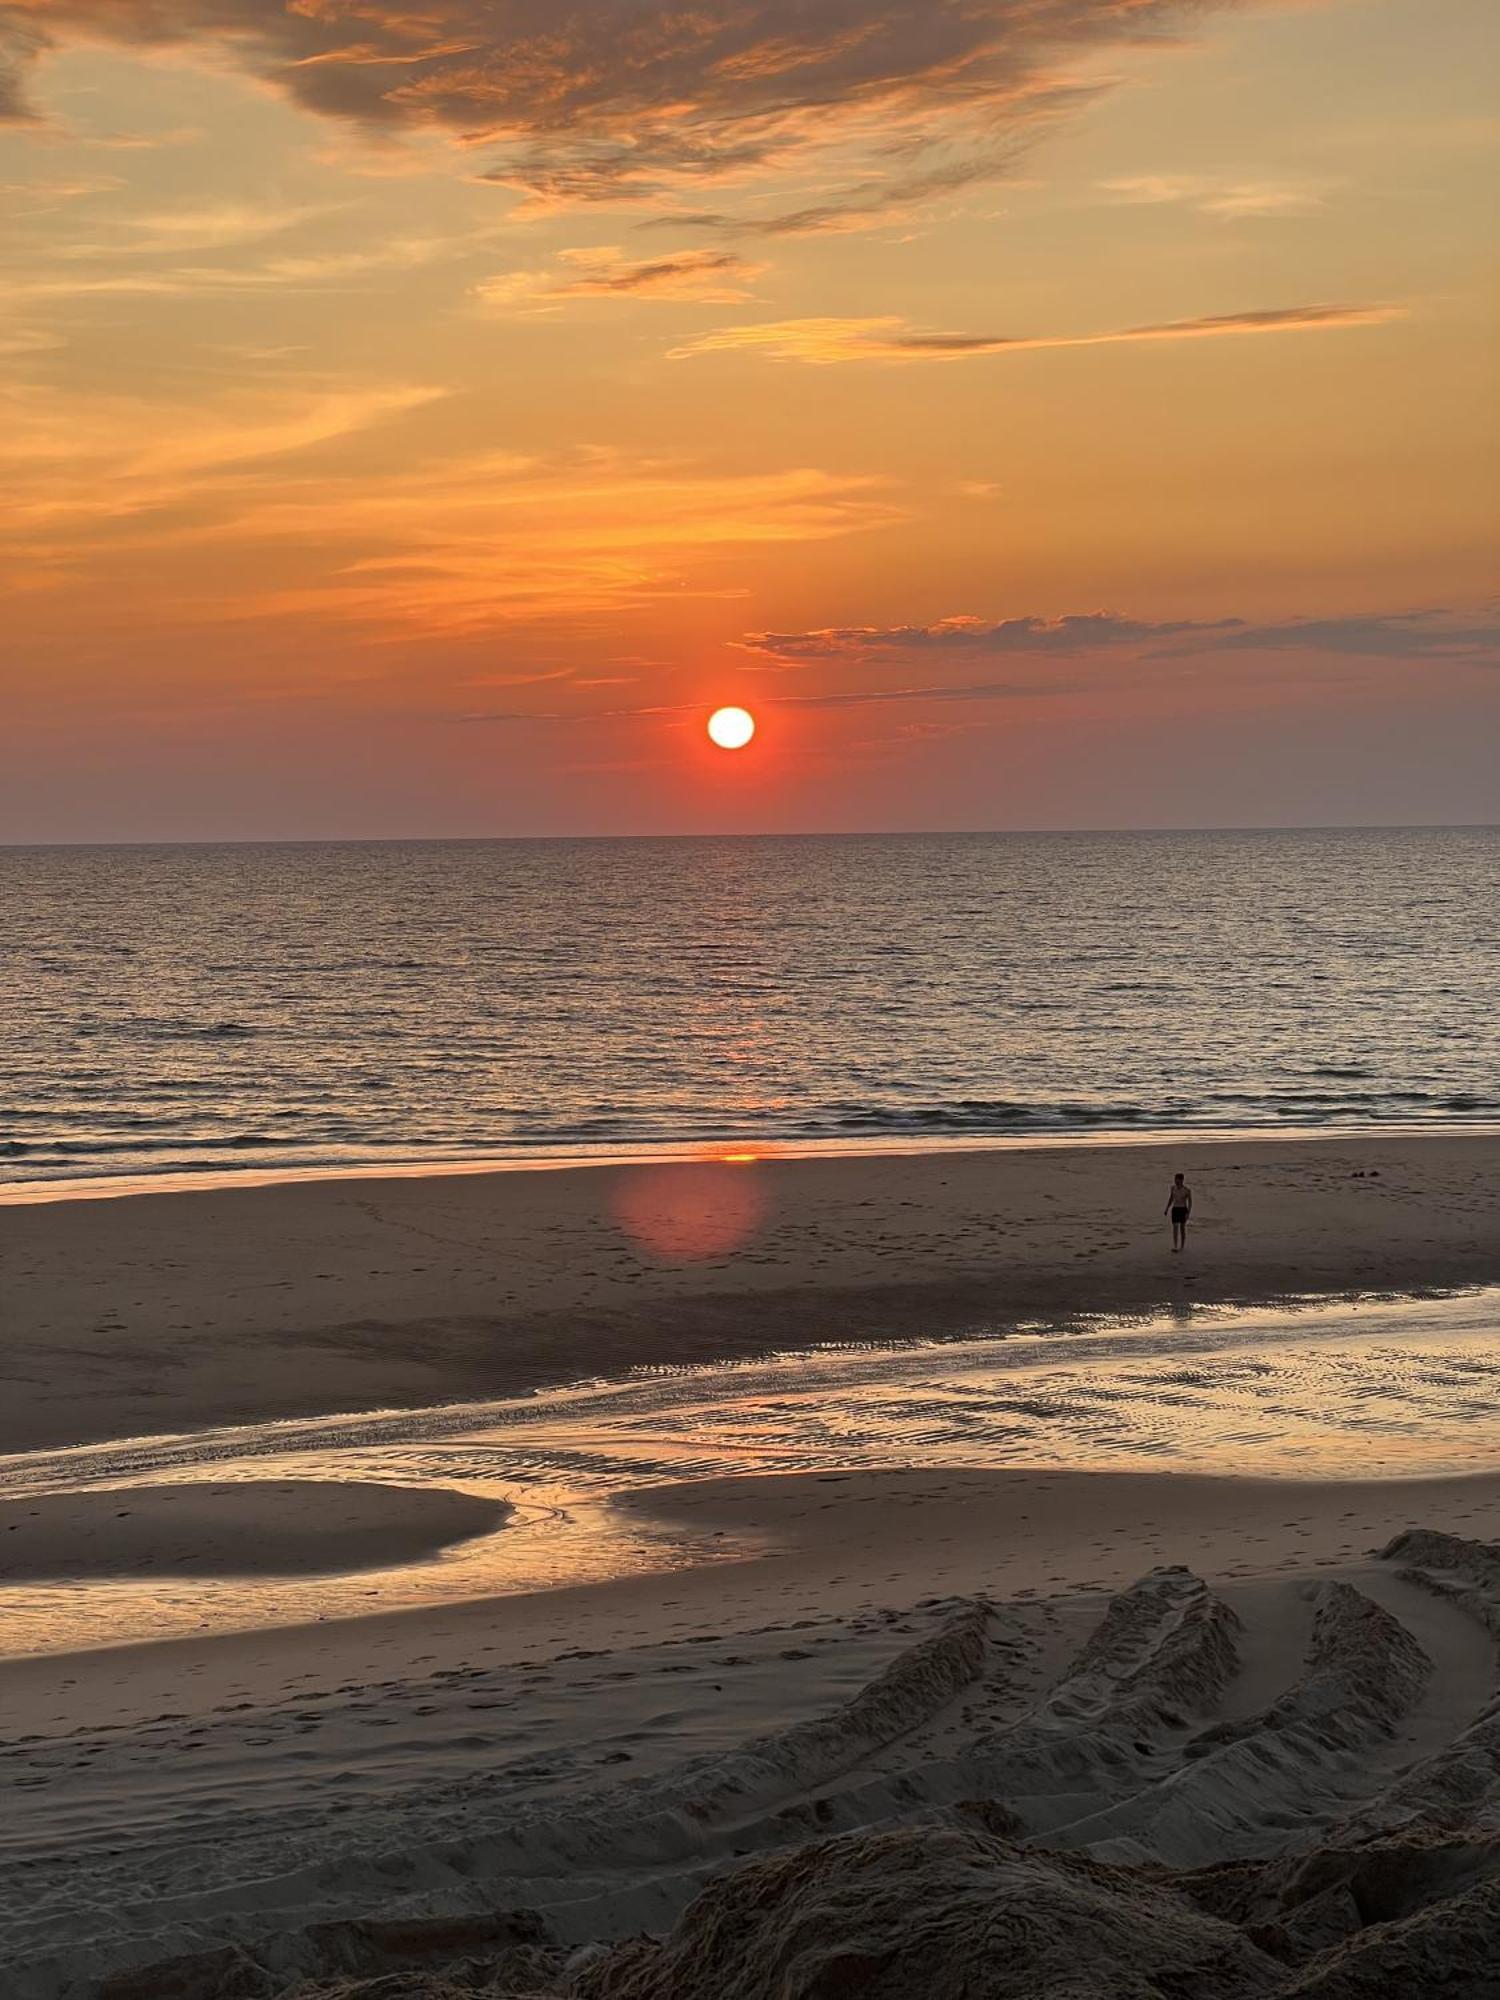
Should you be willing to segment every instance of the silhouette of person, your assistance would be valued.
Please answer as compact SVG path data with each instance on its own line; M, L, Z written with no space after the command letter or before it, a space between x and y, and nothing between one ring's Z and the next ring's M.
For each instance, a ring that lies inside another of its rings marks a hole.
M1172 1230L1172 1248L1175 1253L1184 1250L1186 1245L1188 1222L1192 1207L1192 1189L1186 1184L1182 1172L1175 1174L1169 1193L1165 1213L1170 1214Z

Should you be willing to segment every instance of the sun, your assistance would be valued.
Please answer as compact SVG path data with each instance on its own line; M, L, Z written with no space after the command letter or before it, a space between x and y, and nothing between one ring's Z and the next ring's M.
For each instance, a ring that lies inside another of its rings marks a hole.
M707 726L708 735L716 746L726 750L744 749L754 738L757 726L754 717L745 709L738 707L726 707L715 711L709 719Z

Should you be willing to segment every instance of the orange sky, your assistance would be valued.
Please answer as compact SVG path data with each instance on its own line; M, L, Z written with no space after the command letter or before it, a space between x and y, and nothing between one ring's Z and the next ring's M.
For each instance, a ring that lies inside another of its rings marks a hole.
M1162 0L714 0L687 12L639 0L0 0L0 182L4 191L0 840L1496 820L1500 653L1496 583L1493 8L1482 1L1319 0L1175 7ZM705 746L707 709L732 700L760 717L756 745L735 757Z

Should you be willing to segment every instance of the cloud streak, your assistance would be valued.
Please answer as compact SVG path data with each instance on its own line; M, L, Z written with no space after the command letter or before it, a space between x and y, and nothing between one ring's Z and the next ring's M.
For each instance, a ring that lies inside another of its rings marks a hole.
M1442 607L1411 611L1264 622L1232 617L1210 620L1139 620L1104 611L1053 618L1025 617L994 621L958 615L928 625L833 627L797 633L750 633L740 643L744 649L790 666L957 652L993 657L1036 654L1071 657L1114 652L1158 658L1188 658L1207 652L1301 651L1418 661L1500 662L1500 616L1466 614Z
M1277 624L1246 624L1216 640L1219 651L1305 649L1330 653L1414 660L1448 660L1500 664L1500 616L1473 618L1447 609L1433 608L1398 614L1293 620Z
M1204 176L1155 174L1118 178L1101 183L1103 191L1123 206L1178 207L1222 221L1262 220L1306 216L1322 207L1326 193L1322 184L1265 180L1241 181Z
M830 628L795 634L765 633L748 635L741 643L746 649L784 660L808 661L862 657L877 653L970 651L988 654L1072 654L1141 646L1174 638L1239 630L1239 620L1150 622L1102 611L1048 619L1029 616L995 622L957 615L926 626Z
M356 246L261 251L252 237L242 246L227 242L219 255L226 258L243 249L239 261L200 262L165 253L165 243L142 244L124 239L49 246L49 254L26 257L24 245L0 268L6 298L10 303L82 300L113 297L176 298L247 292L347 291L378 280L383 274L420 268L473 255L475 238L399 235ZM110 265L109 260L137 260L120 268Z
M670 211L647 222L646 227L691 227L742 237L769 239L866 230L889 224L930 204L1008 175L1025 147L1017 136L988 146L972 142L947 158L937 146L922 149L930 156L917 171L864 180L813 201L771 212L733 213L715 210ZM1028 129L1076 105L1092 92L1060 85L1033 99Z
M486 305L499 308L538 307L545 309L567 300L623 300L638 299L707 304L742 303L751 296L749 288L766 268L727 250L686 250L647 260L632 260L616 246L562 251L556 270L526 270L502 274L478 284L475 292Z
M863 362L948 362L986 356L1119 345L1170 342L1379 325L1405 316L1403 308L1386 304L1340 304L1322 303L1209 315L1084 334L1015 336L954 332L921 332L895 316L852 319L819 317L719 327L670 350L670 359L685 359L712 353L752 351L776 360L823 366Z
M984 682L949 685L837 690L825 693L781 695L759 703L758 707L815 710L835 710L855 707L893 705L922 701L962 703L1051 698L1079 691L1084 684L1053 679L1045 682ZM582 711L513 709L473 711L451 718L457 722L494 724L600 722L700 715L705 711L701 701L664 704L646 704Z

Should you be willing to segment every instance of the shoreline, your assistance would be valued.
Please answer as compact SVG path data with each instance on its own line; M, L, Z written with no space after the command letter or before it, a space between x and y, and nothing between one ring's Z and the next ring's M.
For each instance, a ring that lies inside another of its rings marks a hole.
M455 1155L433 1160L401 1159L236 1167L181 1168L0 1181L0 1207L139 1197L156 1194L203 1193L328 1183L442 1179L515 1173L549 1173L719 1161L737 1163L805 1159L920 1158L949 1154L1037 1152L1266 1144L1304 1145L1359 1140L1500 1138L1500 1120L1447 1119L1270 1126L1081 1126L1042 1132L978 1134L883 1134L864 1138L792 1137L777 1139L709 1138L624 1145L542 1146L512 1153Z

